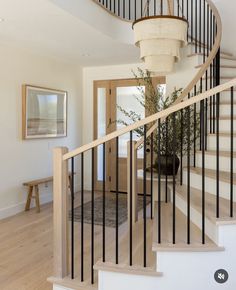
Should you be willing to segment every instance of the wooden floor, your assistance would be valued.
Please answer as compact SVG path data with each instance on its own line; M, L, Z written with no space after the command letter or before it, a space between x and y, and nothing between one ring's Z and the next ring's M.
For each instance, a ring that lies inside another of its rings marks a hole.
M45 280L54 274L52 269L53 261L52 236L53 235L52 212L52 203L41 206L41 212L37 214L35 209L17 215L0 221L0 290L47 290L52 289L52 285ZM91 226L88 224L84 224L84 230L85 234L84 239L85 280L89 283L91 277L90 250L90 242ZM143 226L138 224L133 234L133 238L134 264L142 264L142 251L143 247L140 241L143 234ZM115 229L111 228L106 228L106 261L115 262ZM128 263L128 253L129 253L127 233L127 225L126 223L119 227L119 236L125 238L121 238L120 245L121 249L119 257L121 263ZM102 226L95 226L95 262L102 258ZM75 223L75 257L80 256L80 223ZM148 239L148 253L152 253L151 248L151 240L152 224L150 220L148 223L149 238ZM75 275L80 280L80 260L75 259ZM150 267L156 259L152 256L148 258ZM75 206L79 205L80 198L78 193L75 200ZM91 198L89 193L85 198L85 202ZM96 270L95 272L95 280L96 278Z
M41 213L36 213L35 209L28 212L24 212L13 217L0 221L0 290L47 290L52 289L52 285L45 280L52 274L52 264L53 260L52 251L52 203L42 206Z

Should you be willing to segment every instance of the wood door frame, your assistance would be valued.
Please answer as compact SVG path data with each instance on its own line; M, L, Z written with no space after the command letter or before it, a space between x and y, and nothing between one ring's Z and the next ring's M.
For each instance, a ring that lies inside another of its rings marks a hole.
M116 121L112 119L112 116L115 116L114 108L116 108L116 104L114 103L115 97L115 92L117 87L137 86L137 79L133 78L129 78L127 79L122 79L100 80L95 80L93 83L93 91L94 89L93 96L93 137L95 141L97 138L97 131L98 125L97 121L98 105L98 97L97 92L98 88L106 88L106 125L107 123L106 134L108 134L115 130L114 126L109 126L109 123ZM111 166L109 155L112 150L113 146L111 140L106 146L106 181L110 181L106 183L106 191L110 191L111 187L110 176L111 176L110 172ZM95 150L95 190L102 190L102 182L97 180L97 150ZM166 77L154 77L152 78L154 86L156 86L159 84L166 84ZM148 114L148 112L145 112L145 115Z
M105 88L106 90L106 124L108 124L108 121L110 117L110 86L109 82L105 80L100 80L102 81L94 81L93 86L93 135L94 141L98 138L97 134L98 124L97 120L98 114L98 104L97 106L98 100L98 96L97 94L98 88ZM95 180L95 189L98 190L102 190L102 182L97 180L97 150L95 147L94 158L94 162L95 170L94 168ZM108 162L108 152L107 148L110 146L106 146L106 181L110 179L108 173L110 169L110 162ZM110 182L106 182L106 190L110 190ZM106 134L110 133L109 132L109 128L106 129Z

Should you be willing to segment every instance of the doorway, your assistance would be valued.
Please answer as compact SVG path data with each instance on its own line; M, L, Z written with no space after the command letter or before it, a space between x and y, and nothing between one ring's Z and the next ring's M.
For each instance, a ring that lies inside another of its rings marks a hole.
M146 90L145 84L139 83L139 87L138 84L137 79L125 79L121 80L94 81L94 139L101 137L125 126L123 122L128 124L132 123L129 118L124 115L120 110L120 107L128 111L133 111L139 114L143 118L149 115L137 99L141 97L142 91ZM105 160L106 164L106 191L115 191L116 183L116 172L115 168L116 160L116 140L106 143L106 156ZM127 143L129 140L129 133L119 137L119 152L118 156L119 160L119 192L127 192ZM103 147L102 145L97 148L95 155L95 163L96 167L95 172L95 184L96 190L102 190L103 172ZM138 160L137 165L140 170L143 166L143 150L138 150ZM155 77L153 80L154 87L161 84L165 85L165 77ZM141 180L137 187L138 192L141 193L143 192ZM139 140L140 137L133 131L133 140ZM116 122L118 120L121 122Z

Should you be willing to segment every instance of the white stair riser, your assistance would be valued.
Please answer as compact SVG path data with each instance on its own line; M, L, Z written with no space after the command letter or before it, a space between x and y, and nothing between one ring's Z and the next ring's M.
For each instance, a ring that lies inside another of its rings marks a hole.
M229 151L230 151L231 147L231 138L228 136L220 136L219 139L219 146L220 150ZM208 149L211 150L216 150L216 135L209 135L207 139L208 141ZM234 151L236 151L236 137L233 137L234 147Z
M215 242L217 245L218 243L218 229L216 225L210 220L206 218L205 221L205 232L209 238ZM193 223L201 229L202 227L202 216L200 212L196 210L190 205L190 218ZM186 200L185 200L177 194L176 197L176 205L181 212L187 216L187 204Z
M231 105L229 104L221 104L220 107L220 116L227 116L231 117ZM234 114L233 114L235 117L236 113L236 104L234 105L233 106Z
M234 290L236 283L236 275L234 275L235 269L236 250L235 245L236 239L235 235L236 227L235 225L230 225L226 226L219 226L218 232L219 240L224 241L225 250L218 252L186 252L182 251L176 252L171 251L165 252L157 252L156 261L157 259L158 270L163 272L163 277L158 280L157 289L164 290L172 290L176 289L187 290L197 290L201 289L208 290ZM224 284L217 284L214 279L214 272L219 269L226 269L229 274L229 280ZM129 289L135 289L134 287Z
M191 187L201 190L202 190L202 176L194 173L192 172L190 172L190 183ZM216 195L216 179L205 177L205 191L212 194ZM230 199L230 183L219 181L220 196L226 199ZM187 185L187 172L185 169L183 172L183 184ZM234 183L233 187L233 191L236 192L236 186Z
M99 271L98 274L98 290L131 290L129 289L141 290L145 289L154 290L158 288L159 281L163 278L161 277L154 277L143 275L134 275L126 273L113 272L103 271Z
M205 157L205 168L210 169L216 169L216 159L217 161L216 155L210 155L206 154ZM220 167L219 167L221 171L225 171L230 172L230 158L228 157L221 156L220 155L219 160ZM198 167L202 167L202 153L197 153L196 156L196 166ZM233 158L234 162L234 169L236 165L236 158Z
M231 124L231 120L229 119L220 119L219 122L219 131L227 132L230 133ZM234 128L236 128L236 121L234 118L233 123ZM209 120L208 120L209 122L211 121Z
M230 76L228 77L236 76L236 61L235 64L235 68L221 68L221 76L225 77Z

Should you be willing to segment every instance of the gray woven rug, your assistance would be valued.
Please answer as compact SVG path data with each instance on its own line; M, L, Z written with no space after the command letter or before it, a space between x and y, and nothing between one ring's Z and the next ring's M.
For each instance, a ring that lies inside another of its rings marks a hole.
M116 193L106 193L106 209L105 214L106 226L114 228L116 227ZM118 222L119 226L124 223L127 219L127 194L119 194L119 199ZM94 224L98 225L102 225L103 219L103 200L102 196L95 199L94 204ZM84 204L84 223L91 224L91 201ZM75 221L80 222L81 220L81 206L75 207L74 213ZM138 212L143 208L143 197L138 195ZM150 202L150 198L151 197L147 196L147 206Z

